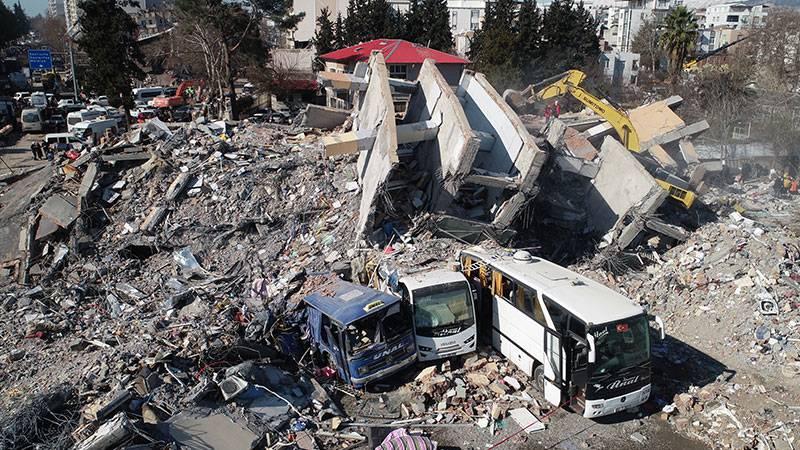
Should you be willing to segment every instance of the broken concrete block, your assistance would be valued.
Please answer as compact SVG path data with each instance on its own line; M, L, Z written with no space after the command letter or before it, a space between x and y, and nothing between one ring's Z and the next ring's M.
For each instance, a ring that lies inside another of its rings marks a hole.
M693 143L688 139L684 138L679 141L679 147L680 151L685 163L688 165L696 164L700 163L699 155L697 153Z
M153 234L158 226L159 226L166 216L168 209L166 206L154 206L143 222L140 228L144 233L149 234Z
M477 387L488 387L491 383L487 376L480 373L468 373L466 376L467 381L471 384Z
M526 408L519 408L509 411L511 417L520 427L524 431L529 434L535 432L543 431L545 428L544 424L538 419Z
M181 195L188 185L191 179L191 174L188 172L181 172L176 178L170 185L167 190L166 195L166 199L171 202L174 201Z
M415 381L418 382L425 383L429 381L436 373L436 366L430 366L425 368L415 377Z
M63 228L68 228L78 215L78 202L73 196L57 194L51 196L39 210L40 214L59 226Z
M200 412L184 411L175 416L164 425L169 436L183 448L200 448L220 450L250 450L256 447L261 438L243 425L234 421L229 417L223 414L216 414L206 415Z
M87 439L75 446L75 450L104 450L114 448L131 434L131 428L132 426L124 412L120 412L110 420L101 425L94 434Z
M93 186L97 176L98 172L98 163L90 163L87 167L81 182L78 193L78 198L83 199L87 197Z
M650 155L657 160L662 167L670 169L676 169L678 166L677 162L668 154L664 148L659 145L653 145L647 150Z

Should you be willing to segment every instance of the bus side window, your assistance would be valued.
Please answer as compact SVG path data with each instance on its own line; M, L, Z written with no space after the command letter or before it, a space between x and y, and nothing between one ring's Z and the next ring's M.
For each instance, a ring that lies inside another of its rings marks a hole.
M551 299L544 295L542 297L544 301L545 305L550 316L553 321L556 330L561 330L566 328L567 322L568 313Z
M493 290L494 294L510 302L512 301L513 284L511 280L503 275L501 272L495 271L493 274Z
M517 294L517 308L524 312L538 322L542 324L546 324L541 305L537 298L537 294L536 290L518 285Z
M569 322L568 329L575 334L583 338L586 336L586 326L580 320L573 316L569 314Z

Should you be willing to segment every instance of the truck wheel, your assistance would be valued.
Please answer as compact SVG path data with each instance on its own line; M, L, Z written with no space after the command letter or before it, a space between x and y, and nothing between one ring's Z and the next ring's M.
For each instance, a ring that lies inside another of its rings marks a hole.
M544 393L544 381L545 383L544 374L544 367L541 363L534 368L533 375L534 386L539 392Z

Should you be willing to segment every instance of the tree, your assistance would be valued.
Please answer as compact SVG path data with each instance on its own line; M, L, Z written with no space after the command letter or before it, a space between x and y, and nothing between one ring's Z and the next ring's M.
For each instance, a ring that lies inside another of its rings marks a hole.
M748 40L732 48L739 53L752 54L756 55L758 67L760 68L760 84L767 84L769 89L790 92L797 92L800 87L800 34L800 10L786 8L778 8L770 10L768 19L763 27L754 29Z
M24 11L20 3L15 3L13 9L17 30L17 34L20 36L27 34L31 29L29 20Z
M723 159L731 156L731 144L734 127L744 120L752 118L754 113L754 106L758 103L755 92L749 86L754 70L754 65L744 57L732 65L705 65L696 74L693 82L695 87L696 97L700 107L704 111L710 126L708 136L719 144Z
M336 20L334 31L335 37L335 48L339 49L343 48L347 46L346 32L343 19L340 12Z
M409 9L405 16L405 26L404 39L411 42L417 42L424 33L425 28L424 21L424 13L420 0L410 0L409 5Z
M469 56L473 63L473 68L478 71L483 72L498 91L519 84L521 76L519 68L514 64L514 60L511 56L516 42L516 36L513 30L516 18L514 0L499 0L492 2L487 2L485 10L484 25L482 29L476 33L471 44Z
M319 58L320 55L331 52L331 51L335 50L335 45L336 37L333 23L331 22L329 9L326 7L321 10L316 22L317 28L312 41L316 49L316 56L314 63L315 69L319 71L324 68L324 64Z
M126 111L133 106L131 88L133 79L143 80L144 74L140 67L143 61L143 56L136 41L137 23L113 0L83 0L78 4L83 13L81 23L83 31L82 36L77 41L78 46L85 52L91 62L87 69L84 79L87 87L91 90L108 95L109 100L125 107Z
M684 6L680 5L669 12L665 19L664 29L659 39L660 44L669 57L671 73L676 80L680 75L683 69L683 65L690 53L694 50L697 38L698 25L694 17L693 13Z
M352 0L348 2L347 15L344 21L344 27L346 31L346 41L348 46L357 44L369 40L370 33L369 29L370 25L368 21L370 12L369 4L369 0Z
M386 0L370 0L367 4L365 15L368 25L363 36L364 41L381 38L392 38L396 27L395 11Z
M66 43L65 37L66 33L66 25L64 16L52 16L48 15L43 17L39 16L35 17L31 22L31 27L38 35L42 43L55 51L60 52L65 51Z
M647 68L653 73L656 73L659 68L659 64L664 54L663 50L659 44L659 34L656 22L652 20L645 20L637 33L634 37L631 47L633 52L640 54L640 63L642 67Z
M532 79L543 79L571 69L579 68L587 72L592 72L593 67L597 65L600 52L600 47L596 22L580 0L577 4L572 0L553 0L544 14L542 21L542 61L531 75Z
M530 70L537 62L541 57L542 39L541 41L542 25L542 18L535 0L523 0L519 12L516 30L516 42L514 49L515 64L525 72Z
M449 11L447 7L447 0L423 0L421 7L422 13L422 20L423 34L413 41L435 49L443 51L450 51L453 46L453 38L449 20Z
M0 1L0 48L4 48L9 44L21 37L25 33L27 33L29 27L27 18L22 10L20 5L15 4L14 11L8 9L2 1ZM17 11L23 12L21 18L17 15Z
M258 24L264 16L270 17L272 21L286 27L297 26L297 16L285 15L286 4L279 0L275 1L265 0L253 1L246 10L241 3L222 0L177 0L175 4L182 36L202 51L209 83L217 92L221 104L219 109L224 115L234 119L238 117L238 112L234 82L237 77L256 67L258 72L263 74L266 70L265 64L268 60L268 49L261 38Z

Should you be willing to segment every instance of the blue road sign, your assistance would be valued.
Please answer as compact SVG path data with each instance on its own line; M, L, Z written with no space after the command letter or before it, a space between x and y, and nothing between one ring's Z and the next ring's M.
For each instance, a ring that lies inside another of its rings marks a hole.
M29 49L28 52L29 66L31 70L52 70L53 68L52 58L50 50L37 50Z

